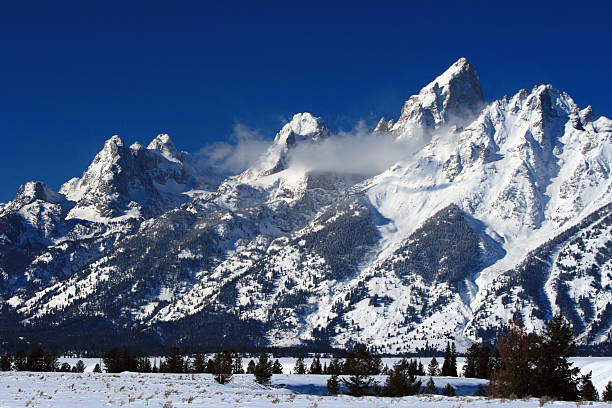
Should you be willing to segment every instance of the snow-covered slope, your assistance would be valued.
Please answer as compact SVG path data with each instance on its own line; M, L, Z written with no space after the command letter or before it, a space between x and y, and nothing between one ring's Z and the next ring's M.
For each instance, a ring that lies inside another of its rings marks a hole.
M452 338L462 350L473 341L492 339L500 325L519 314L530 328L539 329L552 314L560 310L572 321L578 341L588 346L609 342L612 323L610 218L612 210L610 167L612 160L612 120L596 116L591 107L580 109L568 95L546 84L518 92L512 97L486 103L475 68L462 58L405 103L397 120L381 119L371 137L402 152L401 160L374 177L356 176L293 164L292 157L301 145L314 152L333 143L353 143L349 137L335 139L322 120L308 113L297 114L281 129L257 165L215 184L215 174L202 174L190 155L177 150L167 135L160 135L145 148L138 143L126 148L118 136L111 137L80 179L70 180L56 193L40 182L26 183L13 201L0 209L0 322L13 334L33 341L60 340L77 347L87 347L77 335L99 331L110 345L123 335L143 344L233 345L342 346L364 341L387 353L442 347Z

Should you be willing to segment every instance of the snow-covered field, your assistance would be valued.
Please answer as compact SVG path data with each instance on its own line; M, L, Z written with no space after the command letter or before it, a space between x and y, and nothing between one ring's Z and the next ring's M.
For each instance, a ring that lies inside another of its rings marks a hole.
M423 407L489 407L501 405L510 408L539 406L539 400L494 400L468 396L452 397L430 396L395 398L380 398L372 397L356 398L344 395L333 397L324 395L327 375L273 375L272 386L268 387L255 384L252 375L236 375L230 384L218 385L209 374L149 374L125 373L119 374L2 372L0 376L0 407L106 407L110 406L157 407L266 407L270 406L313 407ZM436 377L436 384L439 388L450 382L462 394L471 394L483 380L473 379ZM555 402L552 406L576 407L575 403ZM604 403L598 403L599 407L608 405Z
M87 366L86 373L52 373L0 372L0 407L105 407L109 406L160 407L264 407L268 406L315 407L463 407L539 407L541 402L537 399L523 400L497 400L469 396L476 391L479 384L486 385L486 380L475 379L440 377L434 379L439 390L449 382L455 388L459 397L428 396L397 398L378 398L372 397L356 398L342 395L334 397L326 396L327 375L274 375L270 388L255 383L252 375L236 375L230 384L218 385L209 374L145 374L133 373L111 374L90 372L99 359L83 359ZM572 360L584 372L593 371L594 384L600 393L607 381L612 379L612 358L579 357ZM295 359L282 357L281 361L287 373L294 367ZM553 402L545 406L576 407L574 402ZM62 362L76 363L77 359L62 358ZM391 366L396 359L383 359L384 363ZM380 383L384 382L384 376L379 376L375 378ZM430 359L422 358L423 364L428 363ZM593 406L609 406L602 402ZM244 358L245 366L249 359Z

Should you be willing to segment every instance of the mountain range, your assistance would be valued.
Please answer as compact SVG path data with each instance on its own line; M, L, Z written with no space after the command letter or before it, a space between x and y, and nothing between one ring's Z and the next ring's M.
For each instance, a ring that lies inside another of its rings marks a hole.
M256 164L236 175L221 175L175 147L168 135L159 135L146 147L138 143L126 147L119 136L110 137L82 176L68 181L56 192L39 180L24 184L11 202L0 205L0 340L5 348L25 342L79 349L96 349L119 343L153 347L347 347L364 342L380 352L395 354L442 348L451 340L463 351L474 341L490 342L510 319L520 318L527 329L538 330L558 311L571 321L578 344L590 346L609 344L612 331L612 185L609 172L612 161L612 120L597 116L590 106L580 109L568 95L547 84L487 103L475 68L463 57L404 103L397 120L382 118L374 130L358 136L332 134L322 119L300 112L284 125ZM360 164L362 159L380 163L378 171ZM372 147L355 153L357 144Z

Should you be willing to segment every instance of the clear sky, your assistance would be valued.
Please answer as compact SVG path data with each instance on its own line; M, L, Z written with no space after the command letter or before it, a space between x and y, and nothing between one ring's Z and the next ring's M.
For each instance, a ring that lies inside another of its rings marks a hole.
M200 1L50 2L3 2L0 11L0 124L2 142L0 152L0 202L10 201L20 185L29 180L43 180L55 189L71 177L80 176L107 138L117 133L129 144L139 139L144 145L159 133L169 133L179 149L194 152L214 141L230 139L236 123L258 131L270 141L283 122L296 112L307 111L324 118L331 130L351 129L360 118L373 127L379 117L397 118L403 102L463 55L476 66L488 101L546 82L569 93L581 107L591 104L598 115L612 116L612 7L609 2L559 1L546 3L531 1L492 2L396 1L344 2Z

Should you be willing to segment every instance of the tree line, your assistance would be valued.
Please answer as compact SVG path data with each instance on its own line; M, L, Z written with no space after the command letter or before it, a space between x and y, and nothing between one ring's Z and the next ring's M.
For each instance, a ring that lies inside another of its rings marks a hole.
M59 364L59 354L54 350L46 353L41 347L35 347L27 354L23 349L19 349L14 355L6 353L0 357L0 371L21 371L44 372L84 372L85 368L84 362L80 360L73 366L66 362Z
M479 386L476 395L507 398L546 397L561 400L598 400L599 396L591 381L591 373L584 375L569 360L575 353L576 348L571 325L558 313L545 326L541 333L528 333L519 320L510 322L507 328L499 334L494 347L483 344L473 344L467 349L462 375L466 377L489 379L488 387ZM292 374L324 374L330 376L327 383L328 393L334 395L341 392L355 396L373 395L395 397L420 394L438 394L433 377L440 376L458 377L456 344L448 342L441 367L434 356L426 367L415 359L402 358L391 368L383 366L381 356L369 351L365 344L359 345L343 359L335 357L328 363L321 364L320 356L315 356L308 368L302 356L297 359ZM274 362L266 352L249 361L244 371L241 355L231 350L225 350L216 353L209 359L203 353L196 353L191 358L183 356L178 348L173 348L157 366L157 362L152 363L148 357L137 357L125 347L115 347L104 354L102 361L106 372L113 373L128 371L151 373L211 373L220 384L228 383L234 374L253 374L257 383L269 385L273 374L282 374L284 369L277 358ZM67 363L59 364L56 351L46 353L40 348L33 348L27 355L22 348L13 355L7 353L0 357L0 370L84 372L84 363L80 359L73 368ZM602 396L603 401L612 401L612 381L607 384ZM448 383L440 392L444 395L454 395L456 390ZM387 375L383 387L374 380L374 375ZM420 377L430 376L424 386ZM93 372L101 372L101 366L97 364Z

